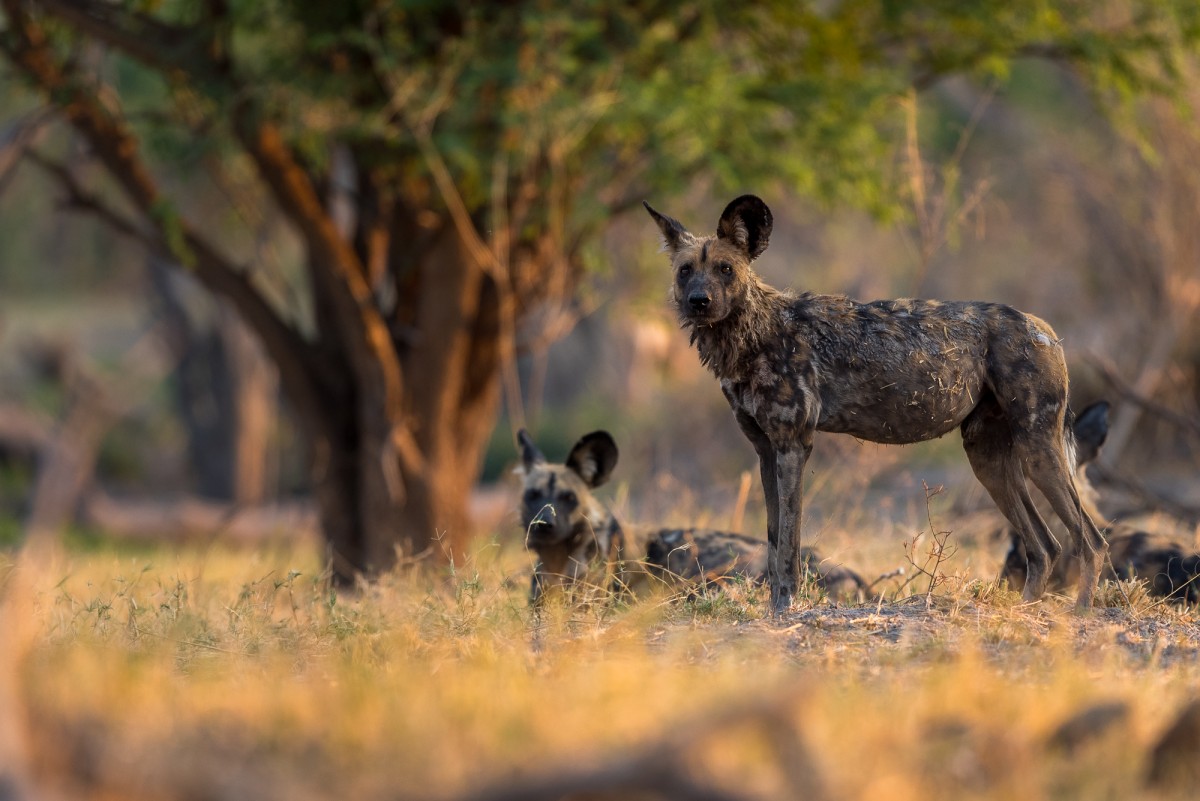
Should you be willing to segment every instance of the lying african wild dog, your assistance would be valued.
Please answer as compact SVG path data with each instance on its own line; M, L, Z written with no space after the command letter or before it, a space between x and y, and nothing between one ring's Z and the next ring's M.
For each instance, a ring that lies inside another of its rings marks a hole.
M740 563L746 566L745 574L758 584L767 580L767 549L764 541L738 534L692 529L674 529L653 532L646 545L646 564L649 572L662 578L679 577L689 581L720 582L724 569L702 571L705 565L718 565L732 553L737 553ZM826 560L813 548L801 548L801 561L809 577L829 598L863 601L869 597L871 587L854 571Z
M651 576L666 582L719 584L739 576L759 584L766 578L767 549L764 542L738 534L704 529L652 529L627 533L610 511L590 491L608 480L619 456L616 444L607 432L597 431L583 436L573 447L564 464L549 463L524 429L517 434L521 447L523 481L522 514L527 546L538 558L532 581L531 598L535 603L552 587L588 584L599 587L607 584L615 594L635 589ZM868 585L853 571L825 562L814 549L805 548L804 559L814 580L830 597L865 599ZM638 541L632 549L631 535Z
M1136 578L1145 581L1152 596L1172 598L1192 604L1200 602L1200 553L1171 538L1146 532L1122 523L1109 527L1106 537L1109 545L1109 562L1103 566L1101 577L1108 580ZM1089 406L1080 413L1073 426L1076 443L1076 484L1086 510L1093 519L1104 520L1096 505L1096 492L1086 477L1085 466L1097 457L1108 433L1108 402L1100 401ZM1026 582L1026 557L1020 538L1009 528L1010 544L1000 576L1014 589L1021 590ZM1048 590L1061 591L1075 581L1079 571L1079 557L1073 550L1067 550L1056 564L1048 582Z
M767 248L773 217L763 200L746 194L730 202L719 219L715 236L698 236L644 204L661 231L673 268L673 300L703 363L717 376L739 425L758 454L768 513L769 569L773 613L786 611L795 592L799 570L803 472L817 431L838 432L879 443L902 444L937 438L959 427L972 470L1023 540L1028 557L1027 601L1040 598L1061 548L1032 504L1026 477L1043 493L1066 526L1081 563L1077 600L1080 609L1090 606L1106 544L1083 508L1073 481L1066 362L1056 335L1046 322L1002 304L905 299L859 303L842 296L785 293L766 285L750 265Z

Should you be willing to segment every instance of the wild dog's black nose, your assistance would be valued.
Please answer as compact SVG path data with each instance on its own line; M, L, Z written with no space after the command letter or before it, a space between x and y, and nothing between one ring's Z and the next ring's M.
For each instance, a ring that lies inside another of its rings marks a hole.
M556 511L552 505L546 504L541 507L532 517L529 523L529 527L548 526L553 526L556 518Z
M711 300L707 293L697 292L689 295L687 299L690 306L694 311L704 311L709 307Z

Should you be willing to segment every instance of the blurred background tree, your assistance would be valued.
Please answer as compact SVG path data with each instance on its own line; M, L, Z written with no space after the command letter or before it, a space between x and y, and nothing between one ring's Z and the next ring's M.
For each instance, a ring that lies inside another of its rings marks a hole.
M471 534L468 499L502 403L513 426L521 425L525 407L516 359L572 329L585 276L605 267L612 221L646 196L663 202L698 186L721 196L737 191L804 197L903 221L922 244L913 286L923 288L937 247L953 235L955 179L927 185L916 144L917 96L951 75L970 76L969 87L1002 83L1029 58L1061 64L1130 131L1136 97L1178 92L1200 27L1200 11L1184 0L1134 0L1097 4L1041 1L768 3L664 2L462 3L2 0L0 50L27 93L15 98L0 159L0 190L16 155L34 163L68 203L146 249L181 377L176 383L195 446L218 439L199 419L229 421L272 394L275 376L304 446L308 477L334 574L343 581L389 569L400 553L461 557ZM238 448L270 424L259 415L222 433L231 484L211 491L231 495L252 486L262 446ZM228 309L254 334L273 370L268 378L233 330ZM938 99L979 108L979 93L959 87ZM201 388L233 375L223 393L189 392L187 361ZM194 280L224 305L209 307L184 286ZM596 365L574 363L581 377ZM60 235L57 248L78 247Z

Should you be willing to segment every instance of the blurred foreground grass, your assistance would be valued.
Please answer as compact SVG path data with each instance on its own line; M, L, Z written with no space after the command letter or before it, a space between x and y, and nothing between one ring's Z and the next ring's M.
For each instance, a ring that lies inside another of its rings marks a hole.
M396 798L774 798L889 799L970 797L1004 799L1191 798L1192 784L1150 793L1143 785L1154 743L1198 690L1200 629L1197 616L1111 587L1102 596L1114 605L1080 618L1057 598L1029 608L989 582L950 577L932 595L841 608L810 598L783 621L762 621L762 597L752 590L690 600L656 597L621 606L550 607L536 620L527 607L524 554L491 544L449 574L400 574L351 597L331 595L311 554L286 551L76 552L35 567L18 565L29 591L8 595L2 624L26 630L24 645L2 655L16 674L19 721L39 798ZM1073 716L1091 710L1080 737L1055 731ZM5 564L3 582L13 587L14 567Z

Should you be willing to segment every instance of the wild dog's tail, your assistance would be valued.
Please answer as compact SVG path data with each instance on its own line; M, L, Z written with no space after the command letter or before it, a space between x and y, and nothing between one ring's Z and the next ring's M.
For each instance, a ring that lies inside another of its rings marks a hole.
M1081 466L1078 458L1079 453L1077 439L1074 428L1076 420L1076 416L1068 403L1064 417L1064 428L1063 432L1064 446L1065 453L1072 472L1077 472L1079 467Z
M1110 406L1107 401L1101 400L1087 406L1076 416L1069 407L1065 416L1065 429L1064 436L1066 451L1083 508L1093 521L1107 526L1098 504L1098 494L1088 479L1083 467L1097 459L1101 448L1106 440L1109 429L1108 416Z

